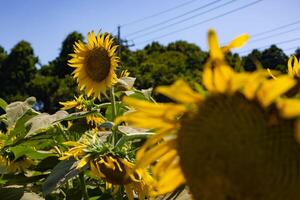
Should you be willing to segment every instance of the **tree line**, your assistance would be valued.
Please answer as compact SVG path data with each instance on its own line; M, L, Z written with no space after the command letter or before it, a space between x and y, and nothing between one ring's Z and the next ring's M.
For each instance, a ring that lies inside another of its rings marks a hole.
M26 41L20 41L8 53L4 48L0 46L0 84L1 88L0 93L0 97L9 102L19 100L23 100L30 96L35 96L38 102L36 105L37 109L50 113L56 111L60 108L59 102L70 100L78 93L77 86L71 75L73 68L68 66L69 54L73 52L73 46L74 42L79 40L84 41L83 35L77 32L72 32L63 40L59 55L47 64L37 67L39 64L39 60L30 43ZM179 78L183 79L191 83L197 82L199 83L204 64L208 56L208 52L204 51L197 45L183 41L177 41L164 46L155 41L142 49L133 51L125 47L121 46L121 52L122 68L128 69L131 75L137 78L135 85L138 89L144 89L157 86L170 84ZM237 54L229 52L226 56L228 63L237 70L254 71L257 67L257 61L263 67L282 71L286 73L288 56L283 51L275 45L271 45L270 47L262 51L255 49L247 55L242 57ZM297 49L293 54L300 58L300 49Z

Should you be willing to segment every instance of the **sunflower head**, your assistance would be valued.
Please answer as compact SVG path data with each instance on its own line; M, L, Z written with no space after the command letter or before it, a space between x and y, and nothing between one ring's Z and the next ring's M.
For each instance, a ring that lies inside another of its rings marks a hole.
M11 173L18 173L23 172L27 169L35 163L30 159L25 156L23 156L15 160L14 159L14 155L13 157L12 153L5 153L2 155L0 155L0 174Z
M76 42L74 46L74 53L69 55L73 58L69 60L69 65L75 68L73 74L78 83L80 90L84 90L87 96L92 96L96 98L100 98L101 93L105 94L107 88L108 88L115 84L117 80L115 70L118 64L119 59L116 55L117 46L114 43L113 39L110 34L104 33L98 33L96 36L93 31L87 34L87 43L86 45L80 41Z
M208 36L210 55L203 72L203 85L207 91L204 96L195 92L180 80L169 86L158 87L157 91L167 96L178 103L158 104L144 103L140 100L131 100L125 99L125 102L136 109L121 119L141 128L147 128L154 127L157 133L147 141L137 154L137 168L152 168L156 186L153 194L163 194L171 191L186 181L194 199L215 200L260 200L271 199L275 200L290 199L300 199L300 169L300 148L299 139L300 100L286 94L296 87L297 81L288 75L279 75L273 80L267 71L261 70L237 73L226 63L224 54L231 48L241 46L247 40L248 36L240 36L225 47L220 47L215 32L211 29ZM176 111L175 115L171 115L172 111ZM179 111L179 107L185 107Z

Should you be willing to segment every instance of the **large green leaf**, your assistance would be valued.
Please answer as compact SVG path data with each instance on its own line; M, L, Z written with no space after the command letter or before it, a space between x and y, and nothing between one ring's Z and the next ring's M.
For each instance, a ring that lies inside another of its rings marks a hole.
M80 171L85 170L84 168L80 169L81 170L76 169L76 162L78 162L76 159L72 158L68 159L70 160L66 160L62 161L55 166L51 173L46 180L43 185L42 191L44 196L45 196L51 193L54 189L58 187L66 181L71 178L79 174Z
M29 130L25 137L26 138L30 137L39 133L47 131L50 128L56 123L53 122L55 122L66 117L69 114L65 111L59 111L52 115L47 114L49 113L43 113L32 118L25 124L26 128L30 129Z
M42 160L43 159L51 156L55 156L56 154L53 153L53 152L37 150L34 149L33 146L29 146L25 144L26 145L22 144L12 147L8 148L14 153L15 159L15 160L25 155L26 156L32 159Z
M28 110L32 109L32 105L34 104L36 100L35 97L28 97L24 102L20 101L14 102L6 106L6 112L8 127L11 128L16 124L17 120L23 116Z
M26 122L35 116L36 116L40 113L37 112L32 109L28 109L20 118L18 118L13 129L12 130L9 135L12 137L17 136L18 138L19 139L24 137L27 131L25 126Z
M7 105L8 105L6 101L1 98L0 99L0 106L5 112Z

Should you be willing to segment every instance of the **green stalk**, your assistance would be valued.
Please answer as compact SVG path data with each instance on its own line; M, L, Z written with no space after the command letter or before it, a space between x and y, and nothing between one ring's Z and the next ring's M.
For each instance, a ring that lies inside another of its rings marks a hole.
M114 90L114 87L111 87L110 92L110 97L112 108L112 121L114 121L116 117L117 114L116 105Z
M89 200L89 197L87 191L86 184L84 176L84 172L80 172L79 175L80 184L83 196L83 199L85 200Z
M115 100L114 87L111 87L110 92L110 98L112 110L112 121L114 121L117 115L116 102ZM112 129L112 141L111 141L113 145L115 145L117 138L117 134L115 129Z

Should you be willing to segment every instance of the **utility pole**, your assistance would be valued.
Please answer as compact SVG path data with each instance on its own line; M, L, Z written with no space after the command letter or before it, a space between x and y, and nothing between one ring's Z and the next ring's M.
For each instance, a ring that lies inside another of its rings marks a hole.
M131 44L127 41L129 40L123 39L125 40L121 39L121 27L119 24L117 27L117 38L119 45L118 52L118 56L121 57L121 47L123 46L129 48L127 47L131 47L135 45L134 44L132 40L130 40Z
M119 58L121 55L121 48L122 44L121 37L121 27L122 26L118 25L117 30L118 31L117 35L118 43L119 43L118 54Z

